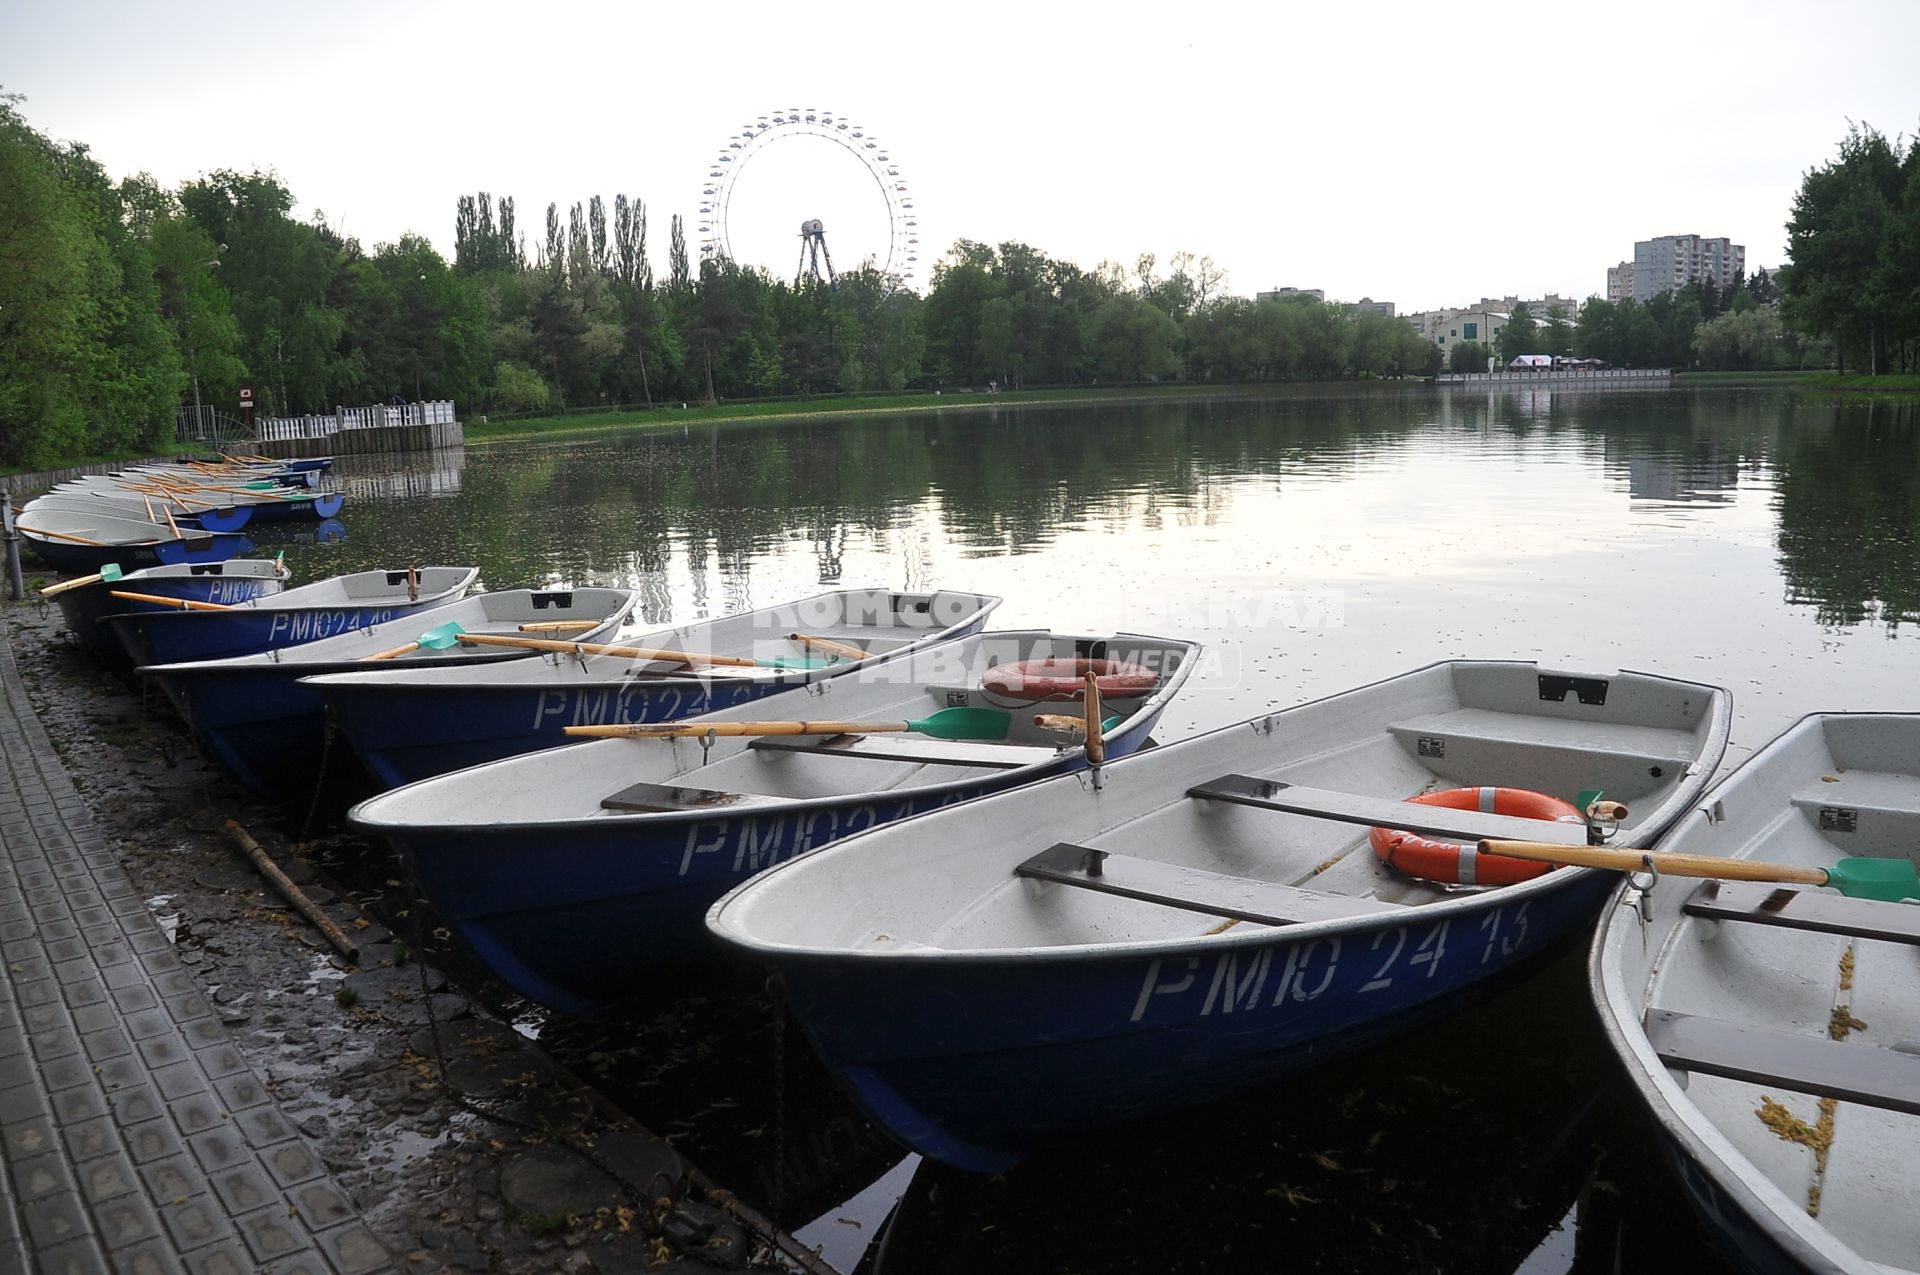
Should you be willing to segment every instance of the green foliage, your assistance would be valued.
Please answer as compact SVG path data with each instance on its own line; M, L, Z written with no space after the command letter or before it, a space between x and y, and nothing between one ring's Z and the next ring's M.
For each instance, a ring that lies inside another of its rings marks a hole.
M136 232L127 200L139 192L115 186L81 145L59 146L27 126L14 109L15 97L0 97L0 463L42 467L100 452L156 446L168 438L181 374L172 337L160 315L151 256Z
M1920 369L1920 136L1910 141L1904 155L1876 129L1855 125L1841 142L1837 159L1806 174L1787 225L1789 253L1793 263L1779 284L1788 316L1805 331L1834 340L1842 373L1849 358L1869 374Z
M1497 357L1490 345L1474 341L1463 341L1447 349L1448 371L1456 374L1465 373L1484 372L1488 370L1488 359Z
M1539 328L1525 303L1516 306L1496 339L1497 356L1501 363L1510 363L1519 355L1545 353Z
M1713 370L1766 370L1783 366L1786 360L1779 317L1769 308L1755 306L1746 310L1733 310L1699 326L1695 332L1693 342L1701 367Z
M504 413L548 411L552 403L552 394L543 379L533 370L511 362L501 362L494 370L491 400Z

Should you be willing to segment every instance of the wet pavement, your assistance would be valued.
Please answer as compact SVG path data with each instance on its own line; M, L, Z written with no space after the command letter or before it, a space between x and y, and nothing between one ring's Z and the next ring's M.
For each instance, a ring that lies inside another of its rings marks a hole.
M0 1272L299 1272L670 1272L779 1265L824 1270L810 1254L635 1123L436 968L431 918L391 915L397 937L323 871L331 846L287 843L274 833L278 813L251 806L216 769L195 757L174 723L73 646L48 608L10 606L0 627L0 841L0 955L0 1127L8 1172L0 1175ZM350 964L258 877L222 831L236 815L360 950Z
M0 1121L8 1172L0 1178L0 1269L45 1272L245 1272L271 1262L278 1275L365 1275L391 1269L388 1255L245 1060L118 860L56 756L26 697L9 634L0 644L0 744L7 762L0 780L0 923Z

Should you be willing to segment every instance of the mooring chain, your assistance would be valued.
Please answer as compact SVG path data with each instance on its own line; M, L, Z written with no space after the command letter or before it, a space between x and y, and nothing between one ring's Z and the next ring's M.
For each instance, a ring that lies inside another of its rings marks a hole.
M772 1199L772 1212L777 1219L785 1212L786 1136L787 1128L785 1102L786 1076L785 1053L786 1015L784 1007L783 988L777 977L767 980L773 1018L774 1128L774 1165Z
M315 786L298 841L303 844L308 840L325 787L327 769L331 752L338 730L337 720L330 706L326 711L321 755L319 764L316 769Z

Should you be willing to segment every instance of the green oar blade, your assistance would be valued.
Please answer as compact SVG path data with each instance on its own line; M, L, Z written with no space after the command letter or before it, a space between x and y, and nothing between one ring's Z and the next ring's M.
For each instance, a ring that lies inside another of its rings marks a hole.
M1007 738L1012 722L1011 714L989 709L960 707L941 710L928 718L907 722L909 730L947 740L978 740L999 741Z
M116 563L107 563L101 567L99 574L102 581L111 582L120 580L124 574L122 568Z
M777 658L770 660L756 660L757 664L763 667L769 667L780 670L810 670L829 667L832 662L806 659L795 659Z
M1908 898L1920 898L1920 876L1913 861L1905 859L1862 857L1842 859L1829 869L1827 885L1850 897L1895 902Z
M418 640L421 649L444 650L458 645L458 636L466 631L458 622L449 622L421 633Z

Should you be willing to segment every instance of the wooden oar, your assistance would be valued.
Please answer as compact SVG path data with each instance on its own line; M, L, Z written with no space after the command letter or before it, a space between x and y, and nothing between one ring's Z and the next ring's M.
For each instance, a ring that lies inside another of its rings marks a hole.
M1662 875L1748 881L1793 883L1832 887L1849 897L1894 901L1920 897L1920 876L1912 860L1870 857L1843 858L1827 869L1693 854L1599 847L1572 847L1526 841L1483 840L1478 843L1480 853L1571 866L1591 867L1630 872L1650 869Z
M45 537L80 543L96 547L113 547L106 542L77 535L40 529L16 522L14 529ZM156 544L157 541L135 542L141 546Z
M359 662L386 661L408 654L424 646L430 649L446 649L454 644L454 639L463 631L457 622L450 622L427 631L414 641L360 658Z
M597 627L602 622L591 620L578 620L574 621L554 621L517 624L517 631L527 633L578 631Z
M925 719L902 721L837 721L691 722L564 727L567 736L610 738L697 738L709 736L782 736L914 732L949 740L997 741L1006 739L1011 725L1011 714L993 710L961 707L942 710Z
M1102 718L1097 674L1090 669L1085 675L1084 730L1086 735L1085 748L1089 763L1097 768L1104 762L1104 736L1101 728ZM1097 769L1095 777L1097 783L1098 775Z
M450 623L422 635L422 644L432 649L447 649L456 644L490 645L573 654L602 654L647 661L727 667L794 669L819 667L811 661L761 661L740 657L656 649L610 644L471 633L465 631L456 623Z
M242 609L232 605L197 601L136 592L114 590L110 592L112 597L139 601L181 609L203 611L224 611Z
M52 596L73 589L100 582L111 582L120 580L124 573L117 563L104 564L99 573L75 578L48 586L40 590L42 596Z
M419 595L419 578L416 568L411 565L407 569L407 582L409 602L418 601Z
M1077 735L1084 735L1086 731L1086 722L1082 717L1062 714L1036 714L1033 719L1033 724L1041 729ZM1117 715L1106 718L1101 724L1102 733L1114 728L1122 719Z
M796 633L788 634L788 640L808 648L815 649L846 659L858 661L868 658L869 653L851 645L811 635Z

